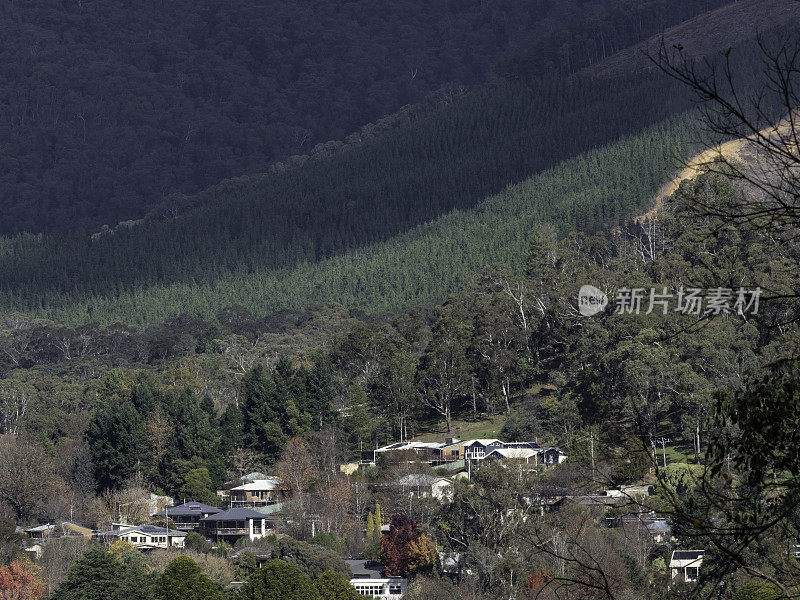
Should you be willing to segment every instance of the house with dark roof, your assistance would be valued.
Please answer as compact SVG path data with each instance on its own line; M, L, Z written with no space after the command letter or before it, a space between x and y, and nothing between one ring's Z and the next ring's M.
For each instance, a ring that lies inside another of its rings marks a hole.
M265 536L274 534L274 518L248 508L231 508L231 509L213 514L200 520L200 533L206 537L218 541L223 540L231 543L241 538L245 537L251 541Z
M672 580L678 582L693 582L697 581L704 558L705 551L701 550L675 550L672 554L669 565Z
M484 459L491 451L497 448L501 448L505 445L501 440L495 439L475 439L464 443L464 458L469 461L475 461Z
M156 516L163 516L170 519L174 524L175 528L184 531L195 531L199 528L200 520L206 517L223 511L222 509L198 502L190 501L180 505L169 508L157 513Z

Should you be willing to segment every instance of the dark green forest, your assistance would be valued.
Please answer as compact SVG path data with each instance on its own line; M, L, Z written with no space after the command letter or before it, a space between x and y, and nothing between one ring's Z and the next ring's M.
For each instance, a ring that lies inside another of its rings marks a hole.
M571 231L597 231L599 223L617 223L636 210L643 209L691 146L697 131L692 125L696 113L687 113L605 147L577 157L517 184L465 211L457 210L388 240L358 248L332 258L277 271L267 268L237 269L225 276L209 276L207 280L155 285L109 297L102 295L27 311L32 316L43 317L65 324L114 321L137 325L152 324L182 313L211 318L227 305L241 305L259 316L285 309L300 309L329 301L376 314L386 314L443 299L449 292L458 290L473 273L494 262L504 262L517 271L522 268L531 232L538 223L550 223L563 235ZM634 164L637 177L630 176Z
M455 105L341 154L308 162L301 167L265 177L178 218L127 228L94 239L82 234L48 235L44 237L18 236L4 240L0 260L0 277L7 307L49 307L97 293L117 293L160 283L210 281L229 271L282 268L315 261L389 237L454 209L466 209L508 185L593 147L600 146L686 108L688 103L663 77L636 75L624 80L544 80L533 85L515 84L478 92ZM593 227L617 223L628 215L610 207L604 219L588 224ZM620 105L631 106L630 111L617 110Z
M318 143L343 138L410 103L442 104L462 87L478 85L499 74L528 77L575 71L700 12L728 3L724 0L693 0L689 2L608 0L599 3L507 0L500 2L379 2L369 1L300 3L204 0L200 2L99 2L69 0L57 3L42 1L0 3L0 213L0 233L89 229L142 217L173 194L196 192L223 179L264 172L272 162L308 152Z

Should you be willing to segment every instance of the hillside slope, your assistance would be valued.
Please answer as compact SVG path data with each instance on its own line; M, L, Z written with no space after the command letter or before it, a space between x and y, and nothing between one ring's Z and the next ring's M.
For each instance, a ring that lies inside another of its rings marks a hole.
M0 240L0 311L24 311L74 322L116 319L144 324L184 311L209 316L226 304L241 303L261 314L279 307L337 300L378 313L440 297L462 282L467 271L497 259L514 264L515 252L502 251L503 242L474 222L473 206L512 183L537 180L535 174L550 169L544 181L551 194L529 193L521 221L515 212L498 209L511 224L493 223L493 228L518 241L528 238L522 229L537 221L551 221L563 231L589 231L623 222L650 198L687 148L690 125L673 123L691 105L685 91L659 73L635 73L598 78L596 73L517 84L502 83L477 91L432 114L343 152L262 178L188 214L91 239L85 236L18 236ZM614 144L659 121L673 124L649 141L658 151L628 162L628 171L603 174L602 168L618 169L625 159L616 156L617 165L602 165L593 179L565 187L558 177L569 183L588 168L586 162L571 163L578 154ZM430 247L413 245L432 225L441 240L463 238L466 242L444 254L449 270L433 268L425 256L436 256ZM759 63L747 39L736 48L746 73ZM474 231L459 231L465 217Z
M689 114L667 121L605 147L579 156L492 196L470 211L456 211L383 242L357 249L340 256L286 270L243 270L211 281L152 286L114 296L96 296L62 306L42 307L32 314L70 325L95 321L143 324L159 322L183 312L212 319L223 306L238 304L259 315L289 307L297 309L325 302L336 302L373 313L387 313L438 300L463 286L472 272L499 261L519 270L527 255L531 231L538 222L554 223L562 234L577 230L591 230L591 223L602 222L607 213L633 213L657 191L667 172L686 155L696 134L691 126L697 115Z
M742 0L702 14L688 21L667 29L660 35L621 51L591 68L599 77L627 73L633 70L656 69L648 56L656 56L662 40L667 50L679 45L691 57L707 57L715 53L739 45L742 40L753 36L755 32L763 32L800 23L800 2L793 0Z
M368 123L436 90L481 85L492 75L494 63L535 43L536 53L547 60L533 69L532 75L569 73L600 55L598 35L618 50L725 0L591 0L592 12L586 0L565 3L560 0L460 0L456 2L353 0L319 0L312 3L275 0L69 1L27 0L0 4L0 232L62 232L139 218L174 193L193 193L226 178L263 172L271 162L308 151L315 143L343 138ZM564 47L563 40L582 40Z

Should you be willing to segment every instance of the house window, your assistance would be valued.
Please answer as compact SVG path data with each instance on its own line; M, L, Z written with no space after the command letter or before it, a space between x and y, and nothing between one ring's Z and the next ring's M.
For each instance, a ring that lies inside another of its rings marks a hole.
M384 589L382 584L372 584L368 585L357 585L355 586L357 590L360 594L365 595L379 596L384 594Z
M262 532L262 521L260 520L254 520L253 523L253 533L256 534L261 534Z
M402 589L401 585L397 584L390 584L389 589L389 594L400 594L402 593Z
M687 580L692 580L697 579L698 575L698 568L696 567L686 567L685 572L686 570L686 574L685 576Z
M138 537L132 536L130 539L131 543L138 543Z

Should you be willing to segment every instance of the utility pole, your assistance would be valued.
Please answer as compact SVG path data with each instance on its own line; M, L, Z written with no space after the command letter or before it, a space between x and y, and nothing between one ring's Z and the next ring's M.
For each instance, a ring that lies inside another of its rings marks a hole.
M671 442L672 440L668 438L664 438L663 436L657 440L662 446L663 467L666 468L667 465L665 447L666 443Z

